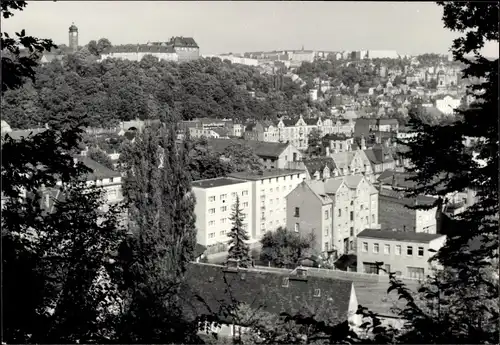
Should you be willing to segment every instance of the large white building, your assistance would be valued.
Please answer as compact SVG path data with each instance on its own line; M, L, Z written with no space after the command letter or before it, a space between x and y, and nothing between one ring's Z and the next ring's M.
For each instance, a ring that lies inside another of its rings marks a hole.
M436 100L436 108L443 113L447 115L450 115L454 113L455 109L456 109L460 106L461 102L461 100L460 99L456 99L448 95L441 99Z
M240 208L245 216L243 222L243 226L249 233L253 226L253 218L251 213L253 196L251 192L252 186L251 182L230 178L222 177L219 178L195 181L192 184L192 190L196 198L195 213L196 217L197 239L197 243L206 246L209 250L213 247L218 247L218 251L222 251L227 250L228 234L232 226L230 218L232 214L237 195L240 201Z
M248 216L252 218L252 225L249 231L253 240L258 241L266 231L275 231L280 226L286 227L286 197L294 188L306 178L306 172L302 170L275 169L264 171L260 174L244 172L229 174L230 177L239 179L251 182L252 205L252 209Z

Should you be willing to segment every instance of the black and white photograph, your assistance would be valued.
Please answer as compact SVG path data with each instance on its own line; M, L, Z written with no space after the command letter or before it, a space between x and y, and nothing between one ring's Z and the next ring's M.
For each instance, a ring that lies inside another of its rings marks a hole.
M499 22L499 1L88 1L0 1L1 62L1 344L173 344L240 345L415 344L500 344L499 295Z

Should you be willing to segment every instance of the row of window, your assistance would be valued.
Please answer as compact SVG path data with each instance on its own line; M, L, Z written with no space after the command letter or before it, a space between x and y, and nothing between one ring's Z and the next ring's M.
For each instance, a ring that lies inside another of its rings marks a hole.
M280 192L280 188L278 187L277 186L275 190L272 188L269 189L269 192L272 193L275 191L278 192ZM261 199L264 198L265 198L265 189L261 189L260 194L261 192ZM283 186L281 191L284 192L286 192L287 189L286 186ZM288 187L289 190L292 190L292 186L291 183Z
M221 194L219 197L219 199L223 201L228 198L228 194ZM216 200L216 196L209 196L208 198L209 202L215 202ZM247 196L248 194L248 190L243 190L241 194L243 196ZM232 198L234 198L237 196L237 192L232 192L231 195Z
M229 222L229 219L227 218L221 218L220 220L220 224L225 224ZM216 224L215 220L211 220L208 222L208 226L211 227L215 226ZM243 225L246 230L247 225L248 224L243 224Z
M372 253L378 254L380 250L380 246L379 243L373 243ZM384 254L388 254L387 255L391 253L391 245L389 244L384 244ZM395 255L401 255L402 251L402 245L395 245ZM413 254L413 246L406 246L406 255L408 256L412 256ZM417 254L420 258L424 256L424 247L417 247ZM362 251L366 253L369 249L368 246L369 248L368 242L363 242Z
M222 230L219 232L219 236L223 237L228 235L228 232L230 232L226 230ZM216 232L210 232L212 233L208 233L208 238L211 239L215 238L216 236ZM246 231L247 227L246 224L243 224L243 227Z
M282 179L282 181L286 181L287 176L282 176L280 177L270 178L268 179L268 183L272 183L272 180L275 179L275 182L279 182L281 177ZM298 175L288 175L289 179L289 180L293 180L294 176L296 176L298 180L300 178L300 174L296 174ZM262 179L261 182L261 184L264 184L265 179ZM296 153L294 153L294 158L296 158ZM279 187L278 186L277 191L279 191ZM271 187L271 192L273 191Z
M220 211L223 212L229 211L228 210L228 206L222 206L221 208L220 206ZM209 210L208 208L208 213L211 214L215 214L216 210L215 208L210 208ZM248 202L243 202L242 204L242 208L248 208L249 204Z

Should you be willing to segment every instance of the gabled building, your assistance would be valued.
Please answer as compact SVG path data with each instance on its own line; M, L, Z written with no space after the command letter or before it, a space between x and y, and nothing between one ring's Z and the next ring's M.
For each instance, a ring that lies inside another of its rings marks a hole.
M337 177L340 175L335 165L334 160L330 157L320 157L316 158L308 159L302 161L306 169L307 179L310 180L317 180L328 179L332 177Z
M373 173L376 178L380 174L385 170L389 169L393 170L396 166L396 162L392 154L388 147L380 144L376 144L376 145L369 149L364 150L367 157L371 164Z
M194 321L197 317L205 315L217 315L223 323L220 328L207 326L221 336L237 337L248 330L245 324L238 324L237 320L229 317L224 312L228 306L232 306L236 303L246 306L251 313L265 313L278 316L282 313L293 315L301 315L314 317L317 321L327 320L335 324L347 322L354 327L359 326L361 322L360 316L356 314L358 303L355 289L352 281L313 276L308 274L307 268L299 267L292 271L282 270L269 271L252 268L240 268L238 262L231 260L227 266L195 263L189 264L181 291L181 301L187 301L183 305L183 313L189 319Z
M318 181L319 180L302 181L287 197L287 228L303 235L313 233L316 240L314 250L324 253L334 252L338 255L355 251L355 235L366 228L378 226L378 191L362 175L341 177Z
M330 155L334 162L337 170L339 172L339 176L358 175L362 175L366 176L370 180L372 180L373 170L371 163L365 152L360 149L356 149L358 150L335 153Z

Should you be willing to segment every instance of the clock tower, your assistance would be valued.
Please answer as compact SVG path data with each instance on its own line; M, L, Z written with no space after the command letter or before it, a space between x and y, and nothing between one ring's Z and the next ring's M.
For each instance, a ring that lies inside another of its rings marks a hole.
M72 24L69 28L69 47L72 52L76 52L78 49L78 28L72 22Z

